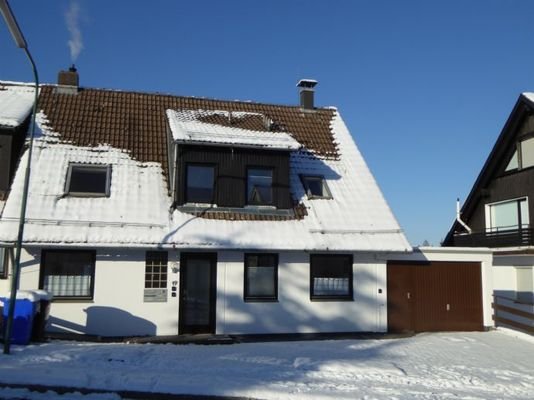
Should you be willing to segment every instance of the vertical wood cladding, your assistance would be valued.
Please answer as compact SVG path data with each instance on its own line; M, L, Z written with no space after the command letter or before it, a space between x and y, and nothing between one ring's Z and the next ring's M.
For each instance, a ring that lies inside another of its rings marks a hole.
M29 118L27 118L25 122L15 129L0 129L0 199L6 196L11 184L18 163L21 150L24 143L25 137L29 124Z
M481 278L481 264L474 262L442 262L435 261L424 264L412 264L389 262L387 267L388 281L388 326L390 332L399 332L412 331L416 332L435 331L474 331L483 329L482 283Z
M185 204L186 165L189 163L210 164L215 166L215 204L222 207L244 207L247 203L247 167L273 168L273 180L272 184L273 194L273 205L280 209L288 209L292 207L289 188L289 153L284 151L258 150L239 148L208 146L179 145L177 176L176 195L177 204Z

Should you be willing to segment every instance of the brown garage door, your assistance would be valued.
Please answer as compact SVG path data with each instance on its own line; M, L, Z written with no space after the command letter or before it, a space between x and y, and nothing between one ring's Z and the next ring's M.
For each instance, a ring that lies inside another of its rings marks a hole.
M387 271L388 299L388 326L390 332L401 332L412 331L416 332L433 331L474 331L483 329L481 270L481 263L443 262L411 263L401 262L388 262Z

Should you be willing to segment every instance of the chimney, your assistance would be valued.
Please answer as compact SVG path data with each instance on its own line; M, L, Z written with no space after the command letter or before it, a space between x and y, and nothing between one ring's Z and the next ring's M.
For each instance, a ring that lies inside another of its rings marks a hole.
M301 108L308 110L314 110L314 91L315 93L314 87L319 83L315 80L309 79L302 79L296 84L300 89L300 104Z
M58 75L58 80L57 93L62 94L77 94L79 87L79 76L74 64L66 71L61 70Z

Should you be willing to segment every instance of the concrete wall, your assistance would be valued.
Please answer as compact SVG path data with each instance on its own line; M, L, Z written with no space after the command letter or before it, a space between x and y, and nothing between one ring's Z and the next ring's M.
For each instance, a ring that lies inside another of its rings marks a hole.
M278 303L249 303L243 301L244 257L243 252L218 251L216 333L292 333L369 331L382 332L387 330L386 256L354 253L353 276L354 301L311 301L309 289L310 276L309 253L301 252L279 252ZM145 335L174 335L178 333L179 297L172 297L170 288L173 281L179 281L179 266L180 252L169 250L168 298L166 302L156 303L147 303L143 301L144 288L145 250L113 250L99 249L96 256L94 300L90 301L53 301L49 330L112 336ZM41 249L34 248L23 252L20 289L38 289ZM8 292L8 280L0 281L0 293ZM172 272L172 266L177 267L176 272Z

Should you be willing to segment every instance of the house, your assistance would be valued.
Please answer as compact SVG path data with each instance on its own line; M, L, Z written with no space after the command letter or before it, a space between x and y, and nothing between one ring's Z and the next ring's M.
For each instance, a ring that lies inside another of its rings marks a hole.
M469 194L460 213L460 218L456 220L445 238L443 245L450 246L490 247L493 253L493 276L496 297L503 297L524 305L522 311L534 313L534 234L534 152L534 93L523 93L519 97L492 150Z
M315 80L299 81L300 105L275 105L79 87L77 70L61 71L57 85L41 85L26 223L20 288L43 288L54 292L50 330L111 336L198 333L238 334L388 331L388 262L411 258L412 250L336 108L314 107ZM24 176L19 167L0 220L0 244L8 254L16 237ZM487 263L480 254L467 256L485 278ZM477 329L491 324L491 316L481 309ZM24 85L2 83L5 92L23 90ZM477 299L487 310L488 296L479 293ZM455 259L461 251L435 257ZM0 291L6 290L8 279L0 280ZM28 153L24 151L19 164L25 165ZM484 294L491 285L484 279Z

